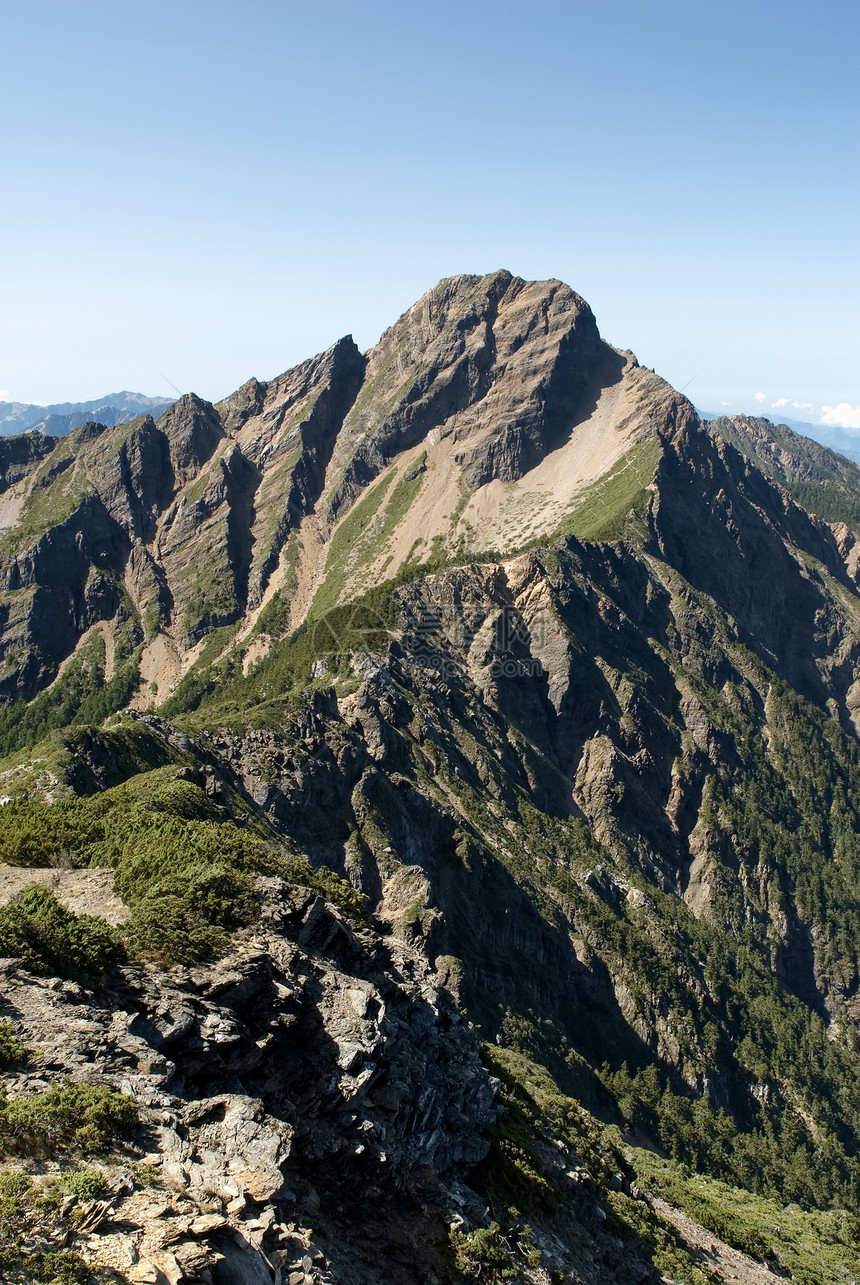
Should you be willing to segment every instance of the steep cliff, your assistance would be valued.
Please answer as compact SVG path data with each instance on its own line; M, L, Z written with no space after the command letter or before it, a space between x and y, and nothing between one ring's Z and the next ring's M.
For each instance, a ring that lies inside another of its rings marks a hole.
M860 484L860 469L854 460L795 432L784 424L775 425L765 419L743 416L717 417L707 423L709 431L732 444L768 476L783 484L804 507L831 522L842 522L854 529L860 521L860 511L857 506L857 491Z

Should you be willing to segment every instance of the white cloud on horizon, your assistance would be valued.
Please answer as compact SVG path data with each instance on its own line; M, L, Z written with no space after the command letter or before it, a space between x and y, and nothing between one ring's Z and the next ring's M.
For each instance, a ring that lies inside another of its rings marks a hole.
M11 402L12 399L9 391L0 389L0 401Z
M812 403L795 400L783 396L775 400L770 403L770 408L776 410L783 409L789 407L795 411L802 412L807 418L811 415L817 413L815 405ZM759 395L756 395L756 399L759 400Z
M816 426L845 429L850 432L860 433L860 406L844 402L833 405L818 406L814 403L797 400L787 396L781 396L769 402L770 411L788 411L799 420L804 421L811 426ZM745 410L739 410L736 403L724 400L719 403L727 414L750 413L748 401ZM760 404L768 400L764 392L758 392L753 395L753 399ZM775 415L772 422L778 422ZM756 409L755 414L761 413Z
M841 403L835 406L822 406L819 421L823 425L853 429L860 429L860 405L854 407L848 403Z

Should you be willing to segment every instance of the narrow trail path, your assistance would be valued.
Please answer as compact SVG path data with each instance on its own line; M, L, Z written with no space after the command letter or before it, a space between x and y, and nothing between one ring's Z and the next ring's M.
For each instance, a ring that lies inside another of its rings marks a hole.
M691 1249L699 1251L705 1263L719 1274L728 1282L736 1282L740 1285L785 1285L785 1279L721 1240L713 1233L688 1217L680 1210L657 1197L651 1197L655 1210L679 1231Z

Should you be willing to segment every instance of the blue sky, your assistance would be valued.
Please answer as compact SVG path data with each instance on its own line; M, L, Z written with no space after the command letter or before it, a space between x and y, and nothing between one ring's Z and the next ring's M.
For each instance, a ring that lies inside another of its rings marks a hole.
M270 377L351 331L363 348L441 276L506 267L524 277L561 277L589 300L605 338L634 352L707 410L750 410L860 425L858 341L858 57L860 7L853 1L701 0L580 0L385 2L222 0L0 0L0 398L42 402L90 398L121 387L169 395L173 386L217 400L251 376Z

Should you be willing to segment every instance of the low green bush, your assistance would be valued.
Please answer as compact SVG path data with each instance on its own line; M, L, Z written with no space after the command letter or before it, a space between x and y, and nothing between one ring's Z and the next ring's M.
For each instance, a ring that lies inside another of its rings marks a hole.
M116 1145L120 1138L128 1133L137 1118L134 1101L103 1086L67 1082L52 1087L42 1093L11 1099L0 1093L0 1154L31 1157L55 1157L59 1151L70 1154L101 1153Z
M57 1186L62 1191L75 1196L78 1200L86 1202L93 1200L107 1189L107 1182L103 1174L95 1169L71 1169L64 1172Z
M40 975L58 976L88 985L98 984L108 967L126 958L125 949L117 931L100 918L90 915L77 915L60 904L49 890L37 883L26 887L12 902L0 908L0 955L20 958L27 968Z
M32 1054L32 1050L20 1039L13 1024L7 1020L0 1020L0 1071L5 1070L19 1063L26 1062Z
M458 1271L469 1276L480 1276L487 1281L494 1282L509 1279L517 1275L517 1270L512 1261L512 1253L502 1240L499 1222L493 1222L486 1228L480 1228L467 1235L455 1232L450 1237L455 1256L455 1265Z
M79 1256L71 1251L34 1251L23 1257L15 1251L5 1252L0 1249L0 1266L10 1268L10 1274L7 1279L11 1285L26 1281L26 1285L89 1285L94 1279L90 1270Z
M842 1209L801 1209L799 1205L784 1203L689 1170L649 1151L638 1149L632 1153L641 1184L674 1205L722 1239L755 1259L766 1261L776 1273L804 1285L829 1285L832 1281L857 1279L860 1274L860 1220L856 1213Z
M71 1250L47 1251L36 1247L66 1228L59 1218L59 1209L66 1194L86 1200L105 1188L104 1180L93 1171L66 1171L46 1194L44 1186L18 1171L0 1171L0 1280L15 1285L90 1285L95 1278L77 1253ZM96 1190L96 1175L100 1184Z

